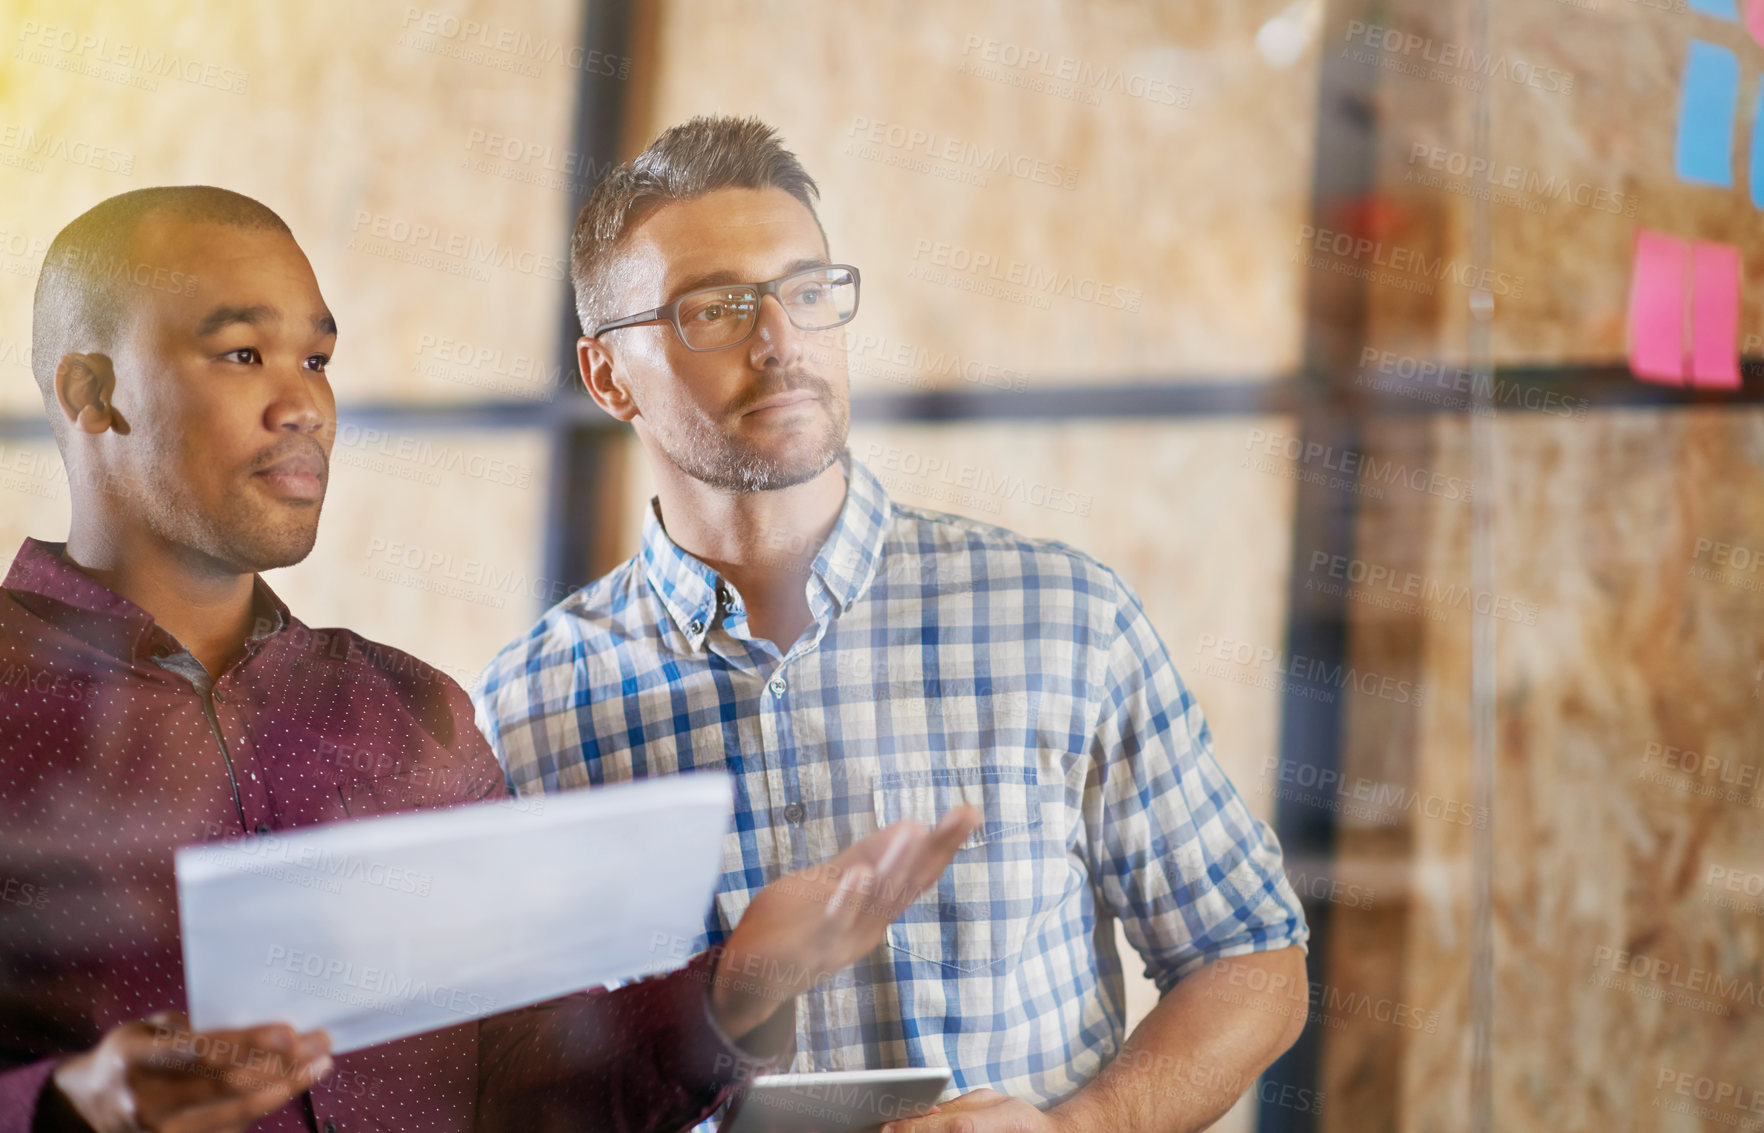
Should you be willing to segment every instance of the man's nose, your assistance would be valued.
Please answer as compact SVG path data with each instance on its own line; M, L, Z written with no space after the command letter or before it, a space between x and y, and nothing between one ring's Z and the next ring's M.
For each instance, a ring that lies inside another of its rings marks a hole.
M750 362L758 369L774 362L786 369L796 364L802 354L802 335L789 318L785 309L776 296L766 295L761 298L756 327L750 343Z
M278 383L275 395L266 411L268 426L273 429L305 433L315 432L324 427L330 416L327 411L317 383L302 370L297 369L293 376Z

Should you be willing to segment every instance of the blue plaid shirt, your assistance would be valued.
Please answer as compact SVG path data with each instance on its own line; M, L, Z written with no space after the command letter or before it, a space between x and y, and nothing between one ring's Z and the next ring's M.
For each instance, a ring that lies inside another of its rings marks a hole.
M1209 727L1133 593L1110 569L1064 545L1025 538L991 525L893 504L872 474L846 454L847 500L806 584L814 624L786 655L752 634L739 592L669 538L652 503L639 554L552 609L489 664L476 696L478 720L517 793L563 790L711 768L732 772L737 797L722 879L702 936L666 945L678 960L725 937L759 889L784 874L827 859L877 827L908 818L927 824L959 802L975 803L986 820L943 876L888 932L886 946L798 1003L797 1071L947 1065L960 1092L986 1086L1045 1106L1071 1095L1097 1073L1124 1040L1124 983L1111 920L1118 918L1161 993L1205 962L1305 943L1308 934L1273 834L1251 815L1215 760Z

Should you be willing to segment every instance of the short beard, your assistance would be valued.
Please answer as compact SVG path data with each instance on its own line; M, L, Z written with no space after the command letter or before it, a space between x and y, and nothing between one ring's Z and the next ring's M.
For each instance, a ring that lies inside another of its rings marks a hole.
M315 545L322 501L312 504L310 513L300 512L274 520L235 500L219 515L205 515L187 505L189 501L161 499L143 502L146 522L165 541L188 548L238 574L253 574L297 564L307 558Z
M279 509L276 515L238 495L229 494L219 511L207 512L183 479L174 475L134 495L144 521L162 541L190 550L236 574L254 574L303 562L315 546L323 496L308 507ZM189 456L179 452L181 442L159 447L159 467L173 469L184 466L173 455ZM309 443L281 445L254 463L265 467L292 452L311 448Z
M654 434L662 453L680 472L714 489L734 493L777 491L813 480L839 459L847 444L850 421L849 404L833 396L829 383L803 374L780 387L767 386L738 401L725 412L725 418L735 416L747 408L785 390L804 388L816 391L829 414L826 428L818 443L799 458L784 460L756 451L701 418L691 418L679 433Z

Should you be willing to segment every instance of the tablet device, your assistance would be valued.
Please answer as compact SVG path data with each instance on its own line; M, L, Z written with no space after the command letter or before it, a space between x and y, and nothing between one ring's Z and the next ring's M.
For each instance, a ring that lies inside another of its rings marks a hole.
M890 1120L921 1116L932 1107L951 1081L951 1072L944 1068L916 1068L908 1069L773 1075L754 1077L724 1133L871 1133Z

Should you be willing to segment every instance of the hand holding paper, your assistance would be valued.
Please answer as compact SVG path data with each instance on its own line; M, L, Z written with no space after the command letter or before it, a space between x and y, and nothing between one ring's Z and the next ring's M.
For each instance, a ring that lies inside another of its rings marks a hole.
M66 1059L55 1072L54 1083L62 1099L84 1123L99 1133L178 1127L198 1131L239 1131L284 1105L330 1073L329 1039L321 1032L299 1035L286 1025L266 1025L247 1029L193 1033L183 1013L167 1013L112 1028L96 1048Z
M737 1039L763 1023L784 1003L879 946L887 928L926 887L933 884L983 818L975 808L964 805L944 814L932 831L906 821L871 834L831 860L787 876L767 887L752 901L726 943L712 994L712 1009L725 1030Z

